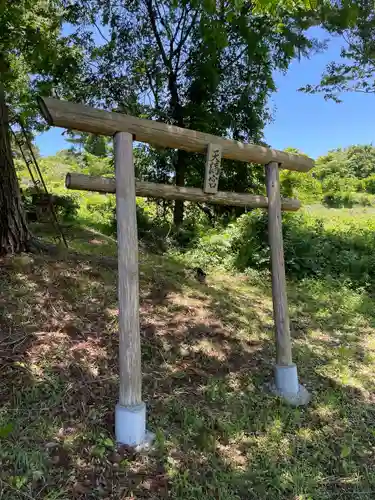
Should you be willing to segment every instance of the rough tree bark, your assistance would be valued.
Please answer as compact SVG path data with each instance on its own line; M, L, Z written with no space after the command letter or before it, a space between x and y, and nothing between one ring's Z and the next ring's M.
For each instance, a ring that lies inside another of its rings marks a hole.
M179 98L178 89L177 77L180 54L182 49L182 42L185 38L181 32L181 40L175 50L174 45L174 40L170 39L170 50L168 56L163 43L158 27L158 7L156 1L156 9L155 11L153 0L145 0L147 10L151 25L155 38L156 44L158 45L163 62L168 72L168 90L170 94L170 107L173 124L177 125L182 128L185 128L183 116L183 109ZM175 180L177 186L184 187L185 183L185 162L179 150L174 163L175 171ZM174 225L179 226L183 223L184 209L184 205L182 200L176 200L174 207ZM173 66L173 59L175 55L177 59L176 67ZM193 25L193 22L187 31L189 32ZM159 22L163 25L163 19ZM178 35L176 32L174 38Z
M177 158L175 164L175 182L177 186L184 187L185 185L186 161L187 153L179 149L177 153ZM184 202L181 200L175 200L174 205L174 212L173 214L174 224L177 228L179 226L183 223L184 213Z
M17 253L29 250L29 243L31 238L22 204L20 192L12 155L9 132L9 121L3 85L0 82L0 254Z
M171 97L170 100L170 106L173 119L175 124L181 128L185 128L183 109L182 105L181 105L178 93L177 77L176 73L172 70L169 75L169 79L168 86ZM185 183L187 153L181 150L178 150L175 162L175 182L177 186L184 187ZM175 200L173 217L175 226L179 227L183 223L184 213L184 202L181 200Z

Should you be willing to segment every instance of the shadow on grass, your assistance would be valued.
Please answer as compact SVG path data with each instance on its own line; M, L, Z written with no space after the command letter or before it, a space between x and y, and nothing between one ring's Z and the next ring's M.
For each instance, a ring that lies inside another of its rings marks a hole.
M144 254L141 267L141 326L145 400L148 406L150 428L158 433L156 450L148 456L135 455L128 449L115 450L113 439L113 411L118 396L116 272L86 261L53 260L48 258L18 257L2 261L0 306L2 320L1 411L1 487L3 498L114 498L248 499L271 498L373 498L375 489L374 462L375 431L372 406L374 385L370 376L374 350L370 297L347 289L337 290L337 283L305 281L291 286L290 298L295 345L294 351L302 380L314 394L313 403L306 408L289 408L268 394L264 387L271 375L274 353L271 303L267 283L250 283L242 276L210 276L207 285L198 284L176 261Z

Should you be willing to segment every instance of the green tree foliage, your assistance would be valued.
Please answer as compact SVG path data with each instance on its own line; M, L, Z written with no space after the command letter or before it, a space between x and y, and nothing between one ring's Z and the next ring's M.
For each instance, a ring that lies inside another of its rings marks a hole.
M316 162L315 175L322 181L330 177L334 177L358 179L364 179L375 173L375 148L371 145L354 145L347 148L330 151L327 155L319 157Z
M75 79L83 62L81 53L74 43L75 37L62 37L61 32L65 11L58 0L2 0L0 12L0 106L1 110L0 141L2 148L2 159L0 171L0 222L1 232L0 253L19 252L28 249L30 236L22 206L11 149L8 122L15 117L29 128L38 126L35 118L37 112L36 93L50 94L52 91L65 93L63 89L68 85L72 90L77 83ZM6 100L9 106L11 113L7 111Z
M373 94L375 90L375 9L373 0L345 0L338 2L330 2L322 9L321 16L322 24L330 34L341 36L343 43L341 50L341 60L331 62L327 67L318 85L309 84L301 90L310 93L322 92L326 98L341 102L340 95L345 92L352 91Z
M80 153L82 150L95 156L103 158L109 155L111 151L111 139L107 137L83 132L78 133L74 132L75 133L70 133L70 137L65 140L72 144L72 151L75 152Z
M310 172L303 174L284 170L280 170L281 190L283 196L299 198L304 204L311 204L323 202L329 206L340 207L348 207L358 204L366 206L373 204L375 200L370 195L375 194L375 148L371 145L355 145L330 151L316 160L316 165ZM287 152L302 154L301 152L293 148L286 148Z
M91 64L84 90L86 100L91 99L118 111L160 120L164 122L249 142L260 142L264 124L271 118L266 104L268 97L275 89L273 70L285 71L294 56L310 52L315 42L305 37L302 16L293 16L290 8L270 8L265 12L261 7L261 2L255 5L241 0L222 2L207 0L126 0L120 3L113 0L78 0L71 7L72 17L86 31ZM155 153L152 175L160 180L174 176L177 185L202 185L204 158L179 151L170 151L162 154ZM234 175L221 178L221 187L245 191L257 185L263 173L247 165L234 163L229 169ZM100 46L92 44L93 22L102 39ZM175 203L175 223L182 221L182 203Z
M322 186L320 181L316 178L315 167L312 171L305 173L283 170L280 171L280 176L281 194L285 197L293 197L298 199L305 204L317 202L321 200L322 194ZM290 147L283 150L287 152L301 155L305 154L295 148Z
M354 145L347 148L334 150L325 155L318 158L316 162L316 167L313 174L315 178L319 180L321 184L322 191L324 195L323 199L324 203L330 206L340 207L345 206L349 207L355 204L370 205L373 201L364 193L373 194L373 178L375 174L375 148L371 145Z
M60 1L56 0L2 0L0 12L0 26L2 34L0 40L0 52L3 58L1 71L2 79L7 95L7 102L12 112L19 116L30 125L37 126L35 119L38 110L36 99L37 94L49 95L53 92L58 95L67 95L67 88L73 89L78 86L77 78L84 62L80 47L78 35L62 36L62 25L67 14Z

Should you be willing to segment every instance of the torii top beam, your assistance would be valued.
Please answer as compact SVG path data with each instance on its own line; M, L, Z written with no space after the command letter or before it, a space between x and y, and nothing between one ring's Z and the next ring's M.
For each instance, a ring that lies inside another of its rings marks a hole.
M39 104L42 113L50 125L103 135L113 135L117 132L127 132L132 134L135 140L148 143L157 146L181 149L191 152L206 154L208 145L215 144L222 147L222 157L233 160L263 164L267 164L271 162L277 162L281 168L295 171L308 172L314 165L314 161L306 156L293 154L253 144L248 144L220 137L151 120L141 119L128 115L96 109L88 106L51 98L38 98Z

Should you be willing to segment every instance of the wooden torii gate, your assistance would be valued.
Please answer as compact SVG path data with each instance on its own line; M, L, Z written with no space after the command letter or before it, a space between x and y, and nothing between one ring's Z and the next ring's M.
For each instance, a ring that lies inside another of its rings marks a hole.
M115 410L115 428L116 440L120 443L135 446L147 445L152 439L152 434L146 430L146 408L142 398L141 350L140 345L139 306L138 247L136 212L136 196L156 197L260 208L268 208L269 242L271 250L272 290L275 328L276 360L272 390L293 405L306 404L310 395L298 381L297 366L293 363L286 289L281 214L282 210L295 211L300 208L300 201L280 198L279 168L307 172L314 166L313 160L304 156L292 154L256 145L243 143L154 121L141 119L122 114L104 111L81 105L50 98L40 98L39 103L42 113L50 125L114 137L115 178L111 179L71 173L66 176L66 184L68 188L116 194L118 250L119 351L119 367L120 375L119 400ZM204 188L200 189L135 181L133 160L133 139L158 146L181 149L207 155ZM221 157L241 161L265 164L267 197L235 192L218 192Z

